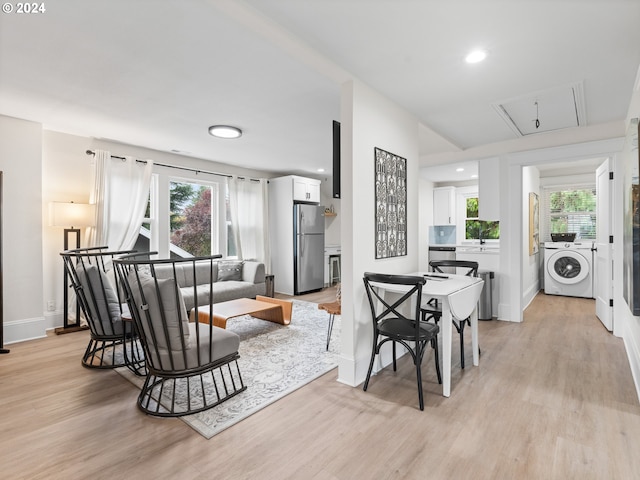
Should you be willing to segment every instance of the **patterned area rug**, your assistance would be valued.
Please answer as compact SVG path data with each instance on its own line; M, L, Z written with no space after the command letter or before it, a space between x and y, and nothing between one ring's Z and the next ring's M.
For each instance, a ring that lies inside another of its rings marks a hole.
M196 414L180 417L183 421L208 439L220 432L331 370L337 366L340 338L340 317L336 315L329 351L325 351L329 316L326 311L318 310L317 304L294 300L291 325L285 326L247 316L230 319L227 324L227 329L239 334L241 341L239 351L241 357L238 361L243 380L247 387L245 391L213 408ZM128 369L123 367L115 370L139 388L143 385L143 379L132 374Z

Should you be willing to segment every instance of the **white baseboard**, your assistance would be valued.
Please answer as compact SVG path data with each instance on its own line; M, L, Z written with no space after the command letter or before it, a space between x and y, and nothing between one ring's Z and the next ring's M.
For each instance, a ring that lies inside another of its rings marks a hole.
M361 385L365 381L368 370L371 356L370 358L370 351L365 357L361 357L355 362L351 359L341 356L339 359L339 367L338 382L354 387ZM391 343L388 343L383 346L381 354L377 355L374 364L372 375L392 364L393 360L392 349ZM399 359L409 352L403 347L397 344L397 358Z
M37 318L24 319L6 322L4 324L4 328L3 332L5 345L30 340L46 337L46 322L44 317L35 317Z
M502 303L498 305L498 312L497 319L499 320L517 322L519 323L519 320L511 318L511 308L510 304L504 303ZM496 318L495 316L494 314L494 318Z
M623 339L630 367L638 398L640 400L640 349L635 339L629 333L629 329L627 328L623 335Z
M540 284L539 282L535 282L531 287L524 292L523 297L523 303L524 307L523 310L526 309L540 291Z
M370 360L369 354L364 358L362 357L357 360L340 355L338 366L339 367L338 374L338 382L354 387L358 386L365 380Z

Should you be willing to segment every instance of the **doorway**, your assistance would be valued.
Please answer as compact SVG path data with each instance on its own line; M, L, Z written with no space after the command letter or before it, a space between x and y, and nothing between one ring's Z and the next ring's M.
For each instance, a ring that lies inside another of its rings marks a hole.
M506 292L507 296L505 309L511 321L522 321L522 313L526 303L522 293L525 288L525 272L522 266L526 254L524 246L524 242L528 227L524 222L523 215L519 209L509 209L507 205L522 204L525 192L525 187L522 176L523 168L527 166L534 166L542 171L557 170L576 167L582 164L585 171L582 175L594 182L597 168L608 158L613 160L616 154L621 148L619 139L607 140L527 152L509 155L506 159L508 166L507 184L509 188L503 188L507 196L504 215L509 226L509 235L504 239L505 247L505 255L501 260L505 266L505 275L511 282ZM607 213L603 218L614 218L610 204ZM611 277L604 276L605 280L612 283ZM590 168L584 166L591 162Z

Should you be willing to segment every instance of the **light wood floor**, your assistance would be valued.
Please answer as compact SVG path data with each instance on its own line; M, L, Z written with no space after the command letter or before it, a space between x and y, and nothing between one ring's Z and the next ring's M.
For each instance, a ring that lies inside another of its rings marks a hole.
M640 479L640 409L622 341L606 332L594 315L594 300L539 295L526 312L524 323L480 322L481 365L460 370L455 346L451 398L441 397L431 358L424 359L425 411L419 412L413 366L403 358L395 374L388 368L372 379L368 392L337 383L335 370L207 441L178 419L159 419L143 415L136 407L137 389L115 372L89 370L81 366L80 357L87 342L87 331L11 345L11 354L0 356L0 473L6 479L119 479L123 478L184 479L384 479L389 478L480 479Z

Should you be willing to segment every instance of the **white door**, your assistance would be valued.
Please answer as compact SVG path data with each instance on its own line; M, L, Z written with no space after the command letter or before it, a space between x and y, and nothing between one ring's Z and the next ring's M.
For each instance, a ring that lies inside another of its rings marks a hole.
M613 328L613 309L610 302L612 298L612 278L613 274L612 257L612 243L610 243L611 227L611 186L609 158L596 170L596 196L597 200L596 213L596 238L594 256L594 296L596 300L596 315L610 332Z

